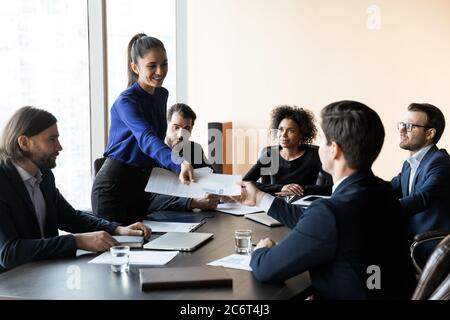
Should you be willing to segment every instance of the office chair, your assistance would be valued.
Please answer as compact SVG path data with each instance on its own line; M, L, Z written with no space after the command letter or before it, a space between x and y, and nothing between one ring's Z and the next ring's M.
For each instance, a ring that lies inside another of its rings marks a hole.
M94 161L94 177L95 177L103 165L106 159L105 157L101 157L103 158L99 158Z
M431 231L422 234L416 235L410 249L412 261L420 277L412 298L414 300L423 300L427 299L432 300L450 300L450 232L436 231ZM422 270L416 261L414 255L416 248L423 243L434 240L439 240L443 239L436 247Z

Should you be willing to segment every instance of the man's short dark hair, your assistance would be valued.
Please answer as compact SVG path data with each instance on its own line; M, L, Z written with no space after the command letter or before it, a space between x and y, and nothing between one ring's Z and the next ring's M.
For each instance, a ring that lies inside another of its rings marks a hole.
M445 118L441 110L433 105L425 103L411 103L408 107L408 111L418 112L422 112L426 114L427 121L424 125L427 129L434 128L436 131L433 141L434 144L437 144L441 137L444 131L445 127Z
M57 119L50 113L44 110L35 108L30 106L25 106L16 111L7 123L3 131L0 143L0 162L15 161L22 160L25 156L18 143L18 137L23 135L24 136L31 137L36 135L45 130L56 123Z
M385 135L384 127L378 114L373 110L367 106L359 102L353 101L341 101L332 103L324 108L321 113L322 121L322 128L328 145L334 142L339 145L343 152L348 165L351 169L364 170L370 169L382 149Z
M194 111L187 105L183 103L176 103L170 107L167 113L167 121L170 121L172 117L173 113L178 112L183 118L188 119L192 119L192 125L194 125L196 119L196 115Z

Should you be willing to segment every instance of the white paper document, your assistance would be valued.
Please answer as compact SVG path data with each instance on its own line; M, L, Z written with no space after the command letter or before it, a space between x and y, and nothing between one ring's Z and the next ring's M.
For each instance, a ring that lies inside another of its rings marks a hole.
M263 212L263 210L256 206L249 206L243 205L239 203L222 203L224 204L219 204L216 209L218 211L234 215L241 216L258 212Z
M163 232L192 232L205 223L205 221L193 223L168 222L152 221L148 220L144 220L143 223L147 226L153 230L151 231L156 233Z
M252 270L250 266L250 261L251 257L250 255L232 254L230 255L225 257L211 262L206 265L217 266L222 266L228 268L239 269L243 270L252 271Z
M76 257L77 257L85 255L93 254L97 254L96 252L88 251L80 249L77 249L76 253Z
M162 252L156 251L130 251L129 260L130 265L165 265L175 257L178 253L178 251L166 251ZM111 256L110 252L104 252L104 253L89 261L89 263L100 264L111 264Z
M241 188L238 184L242 179L241 175L228 175L211 173L210 168L202 168L194 170L194 178L195 182L185 185L180 182L176 174L168 170L161 168L153 168L151 175L144 191L149 192L169 195L181 197L196 198L204 197L206 193L231 196L241 194Z

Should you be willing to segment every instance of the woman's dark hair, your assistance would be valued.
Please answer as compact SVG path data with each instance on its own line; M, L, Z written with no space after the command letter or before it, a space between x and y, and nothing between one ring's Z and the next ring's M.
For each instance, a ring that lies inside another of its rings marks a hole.
M321 125L328 145L334 142L339 145L350 168L357 170L369 170L379 154L383 145L385 134L384 128L381 120L379 116L374 110L359 102L355 101L340 101L327 105L321 112L322 121Z
M167 121L170 121L174 113L178 113L185 119L191 119L192 121L192 125L194 125L196 119L196 115L194 111L187 105L183 103L176 103L170 107L167 113Z
M272 110L271 115L271 128L276 130L283 119L290 119L296 122L299 128L301 137L301 144L311 144L316 137L317 133L317 129L315 125L315 120L314 115L311 111L300 108L295 106L291 106L283 105L276 108Z
M25 106L16 111L7 123L3 131L0 143L0 162L5 163L9 161L18 161L26 157L25 156L18 143L18 137L23 135L24 136L31 137L36 135L53 125L57 122L57 119L50 113L44 110L35 108L30 106Z
M133 36L128 45L128 56L127 60L128 80L128 87L130 87L133 83L137 81L138 77L131 68L131 63L137 63L138 58L142 58L149 50L156 48L160 48L166 51L163 43L159 39L152 37L148 36L143 33L139 33Z
M434 144L437 144L441 137L444 131L445 127L445 118L441 110L433 105L425 103L411 103L408 107L408 111L418 112L422 112L426 114L427 121L425 125L427 129L434 128L436 131L433 141Z

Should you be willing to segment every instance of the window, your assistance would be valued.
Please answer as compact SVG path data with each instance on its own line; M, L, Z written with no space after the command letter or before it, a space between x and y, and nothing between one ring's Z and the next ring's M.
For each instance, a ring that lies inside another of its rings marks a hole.
M2 30L2 40L0 44L0 84L2 89L0 93L0 128L2 129L14 111L23 106L30 105L50 111L57 117L61 143L64 149L58 158L54 172L59 190L75 208L90 208L91 165L90 160L90 137L88 41L87 1L59 0L35 0L5 1L1 0L0 5L0 30Z
M2 40L0 44L0 85L0 128L3 128L6 122L17 109L27 104L50 111L57 117L61 143L64 149L58 158L54 172L59 190L75 208L85 209L91 207L90 195L92 182L91 169L91 128L90 107L88 15L88 2L68 0L30 0L12 1L0 0L0 27L2 31ZM176 0L106 0L107 27L108 87L109 108L120 93L126 88L127 78L126 59L128 42L135 33L144 32L163 41L167 51L169 63L169 72L163 85L170 91L168 105L176 103ZM97 119L91 122L94 129Z
M111 107L117 97L127 87L127 49L128 43L134 34L141 32L159 39L164 43L167 52L169 64L169 71L163 86L169 90L169 94L168 107L176 102L176 19L175 0L135 0L131 1L123 0L108 0L106 5L107 15L108 70L108 93L109 107Z

